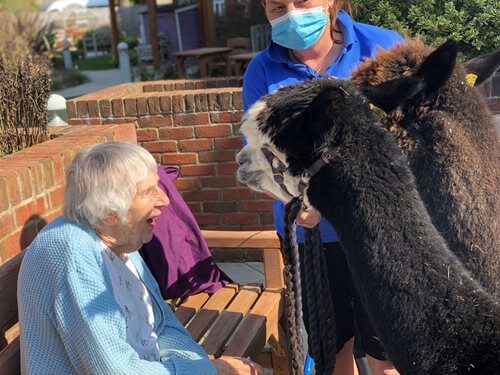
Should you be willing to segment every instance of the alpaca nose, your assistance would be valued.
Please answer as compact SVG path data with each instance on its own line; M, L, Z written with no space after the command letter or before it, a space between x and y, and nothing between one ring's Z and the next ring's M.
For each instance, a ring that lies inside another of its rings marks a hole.
M241 165L248 161L248 153L243 149L237 154L236 158L236 162L240 165Z

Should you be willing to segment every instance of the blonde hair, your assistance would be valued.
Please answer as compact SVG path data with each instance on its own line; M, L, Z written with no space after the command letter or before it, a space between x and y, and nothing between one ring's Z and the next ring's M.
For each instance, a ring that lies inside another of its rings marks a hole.
M351 16L352 14L352 7L350 3L350 0L338 0L340 1L335 1L333 5L330 9L330 19L332 27L334 27L338 13L341 9L347 11Z

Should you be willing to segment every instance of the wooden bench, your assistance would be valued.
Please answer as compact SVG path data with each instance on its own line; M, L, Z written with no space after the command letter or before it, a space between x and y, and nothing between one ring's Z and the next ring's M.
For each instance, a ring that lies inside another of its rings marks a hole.
M265 274L265 287L258 285L241 285L231 284L211 295L204 293L190 296L186 298L167 301L177 317L188 330L196 341L200 343L211 358L217 358L221 356L231 356L250 357L267 368L273 368L273 374L289 374L288 357L285 352L286 344L285 336L280 324L283 308L283 263L276 234L271 231L202 231L210 248L262 248ZM20 374L19 326L18 322L16 289L18 272L24 253L21 253L0 266L0 375Z

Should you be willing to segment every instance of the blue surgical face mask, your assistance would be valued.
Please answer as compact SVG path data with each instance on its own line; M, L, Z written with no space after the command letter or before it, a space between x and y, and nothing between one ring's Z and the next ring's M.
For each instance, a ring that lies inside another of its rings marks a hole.
M270 21L272 28L272 40L276 43L282 46L290 49L299 50L307 49L316 43L323 33L330 20L323 10L322 6L312 8L303 10L293 10L278 18Z

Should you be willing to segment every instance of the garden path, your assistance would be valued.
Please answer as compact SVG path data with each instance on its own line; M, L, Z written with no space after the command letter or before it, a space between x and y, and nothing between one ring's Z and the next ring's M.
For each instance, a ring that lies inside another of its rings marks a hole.
M108 70L96 70L80 71L89 78L89 82L84 84L80 85L54 92L56 94L62 95L64 98L69 99L84 95L88 93L98 91L122 83L122 79L121 74L119 69L112 69Z

